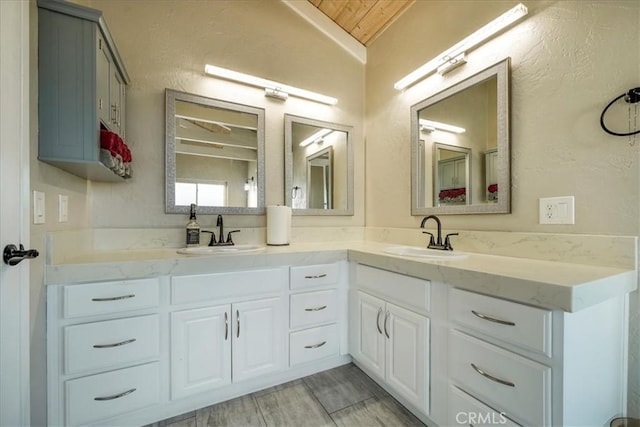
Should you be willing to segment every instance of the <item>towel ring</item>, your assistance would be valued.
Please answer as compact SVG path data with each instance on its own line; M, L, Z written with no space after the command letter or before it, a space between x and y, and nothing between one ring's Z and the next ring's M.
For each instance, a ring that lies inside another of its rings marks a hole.
M608 133L615 136L630 136L640 134L640 129L633 131L625 133L616 132L611 130L607 128L604 122L604 118L605 114L610 107L617 101L623 98L626 103L631 104L635 104L640 102L640 87L636 87L631 89L627 92L617 97L610 102L604 109L600 117L600 124L603 130Z

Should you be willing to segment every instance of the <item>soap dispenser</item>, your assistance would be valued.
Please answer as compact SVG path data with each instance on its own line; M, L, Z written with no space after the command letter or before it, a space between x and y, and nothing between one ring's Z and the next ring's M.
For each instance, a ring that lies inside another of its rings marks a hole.
M190 208L190 216L189 221L186 226L186 246L189 247L199 246L200 238L200 227L196 219L196 204L191 203Z

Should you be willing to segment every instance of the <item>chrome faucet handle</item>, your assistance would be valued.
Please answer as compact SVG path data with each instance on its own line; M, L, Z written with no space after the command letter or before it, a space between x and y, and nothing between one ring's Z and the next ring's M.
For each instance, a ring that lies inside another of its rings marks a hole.
M451 245L450 240L450 236L456 236L460 234L458 233L450 233L445 236L444 249L447 250L453 250L453 248Z
M235 244L232 239L232 238L231 234L234 233L242 231L240 230L233 230L228 232L226 244L233 245Z
M428 247L433 246L435 246L435 238L433 234L429 232L425 231L421 232L424 234L428 234L430 236L430 240L428 246Z

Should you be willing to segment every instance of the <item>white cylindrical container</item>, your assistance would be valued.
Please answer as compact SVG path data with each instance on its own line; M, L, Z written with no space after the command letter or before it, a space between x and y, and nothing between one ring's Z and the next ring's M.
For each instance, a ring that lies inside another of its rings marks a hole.
M277 246L282 245L289 245L291 224L291 208L287 206L267 206L267 245Z

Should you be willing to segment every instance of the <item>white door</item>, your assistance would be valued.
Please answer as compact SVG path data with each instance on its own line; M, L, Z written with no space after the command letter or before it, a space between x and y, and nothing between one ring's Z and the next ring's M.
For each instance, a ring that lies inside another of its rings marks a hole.
M283 345L284 333L284 327L282 319L283 308L280 297L265 299L234 304L232 308L233 316L233 328L234 332L233 339L233 381L236 382L282 369L284 364L285 349Z
M171 399L176 399L204 392L231 383L231 305L223 305L214 307L187 310L171 313Z
M385 366L385 339L383 330L385 302L382 300L361 292L358 292L357 320L358 324L356 330L357 335L355 353L354 357L362 364L377 373L380 377L384 378Z
M29 2L15 0L11 1L0 1L0 250L9 244L29 244L29 95L28 91L29 71ZM29 296L29 262L23 262L13 267L0 262L0 426L20 426L29 425Z
M429 340L429 320L425 317L389 303L387 303L387 313L385 314L384 331L387 338L386 363L386 382L414 405L428 413L428 394L429 354L427 344Z

